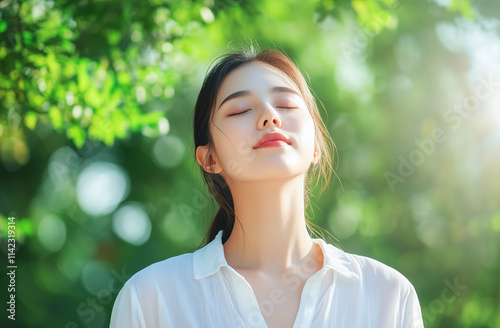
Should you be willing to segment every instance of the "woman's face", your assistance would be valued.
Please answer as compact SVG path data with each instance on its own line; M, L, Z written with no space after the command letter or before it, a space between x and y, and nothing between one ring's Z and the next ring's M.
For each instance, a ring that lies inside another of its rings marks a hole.
M210 128L215 150L215 164L212 173L220 173L229 185L234 181L265 180L287 178L305 173L313 161L315 149L315 132L313 120L297 87L284 73L270 65L259 62L251 62L232 71L224 80L218 92ZM254 148L262 136L272 132L281 133L289 139L289 144L271 147ZM206 147L198 147L197 156L199 163L206 154Z

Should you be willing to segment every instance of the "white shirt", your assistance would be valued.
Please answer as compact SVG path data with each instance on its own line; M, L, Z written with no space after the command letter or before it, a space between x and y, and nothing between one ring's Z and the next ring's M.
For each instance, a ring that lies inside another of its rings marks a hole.
M250 284L240 274L227 264L224 254L221 229L213 241L193 253L187 253L155 263L136 273L126 282L116 298L112 311L110 328L134 328L173 327L177 328L198 327L251 327L268 328ZM392 268L377 261L366 257L346 253L321 239L311 239L319 244L324 256L323 267L307 279L302 291L299 308L293 328L314 327L379 327L383 328L396 327L423 327L420 305L414 287L404 276Z

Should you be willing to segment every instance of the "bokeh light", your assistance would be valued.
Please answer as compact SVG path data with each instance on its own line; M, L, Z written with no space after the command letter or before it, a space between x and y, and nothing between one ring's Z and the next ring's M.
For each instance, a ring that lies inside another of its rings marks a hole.
M165 236L170 240L178 244L188 244L192 238L196 229L194 222L192 220L187 214L196 211L185 204L180 204L175 206L170 210L166 213L162 219L160 227L163 234ZM182 206L182 209L177 208Z
M152 156L154 161L159 167L166 168L172 168L177 166L182 161L185 151L183 142L177 137L170 135L166 135L168 136L163 136L157 139L153 147L152 152Z
M130 185L128 176L124 170L118 166L114 164L106 162L95 162L83 169L79 176L76 188L78 202L83 211L94 216L105 215L111 213L119 204L122 200L126 198L129 192Z
M142 207L135 203L129 203L122 206L113 214L112 224L114 232L123 240L133 245L138 246L142 245L149 239L151 232L151 223L149 217Z
M360 222L362 214L361 210L359 207L359 196L354 192L349 192L342 195L339 200L339 205L330 215L328 223L331 230L335 232L335 237L342 239L346 239L353 235L356 231Z
M66 239L66 225L62 219L57 216L52 214L47 214L39 223L37 232L38 238L41 244L48 250L54 252L60 250L64 246Z

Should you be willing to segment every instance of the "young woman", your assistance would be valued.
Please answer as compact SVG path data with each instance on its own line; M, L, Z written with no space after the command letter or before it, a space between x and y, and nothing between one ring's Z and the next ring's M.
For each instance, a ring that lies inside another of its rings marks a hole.
M314 99L301 73L289 58L276 50L265 50L258 53L247 51L225 55L215 64L205 79L196 104L194 126L196 157L210 192L221 206L208 232L208 244L193 253L182 254L154 264L138 272L124 285L114 304L111 320L112 328L143 327L384 327L423 327L419 302L412 284L397 271L373 259L347 253L319 238L310 238L304 211L308 203L309 173L321 173L327 182L331 168L330 138L320 116Z

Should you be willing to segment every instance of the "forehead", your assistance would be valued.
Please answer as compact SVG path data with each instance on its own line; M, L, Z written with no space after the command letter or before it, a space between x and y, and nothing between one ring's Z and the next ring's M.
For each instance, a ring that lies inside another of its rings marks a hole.
M217 105L226 97L235 92L246 90L257 93L269 91L272 87L281 86L288 87L297 91L300 95L300 91L291 79L282 71L268 64L260 62L250 62L239 67L226 76L226 77L222 83L217 96Z

